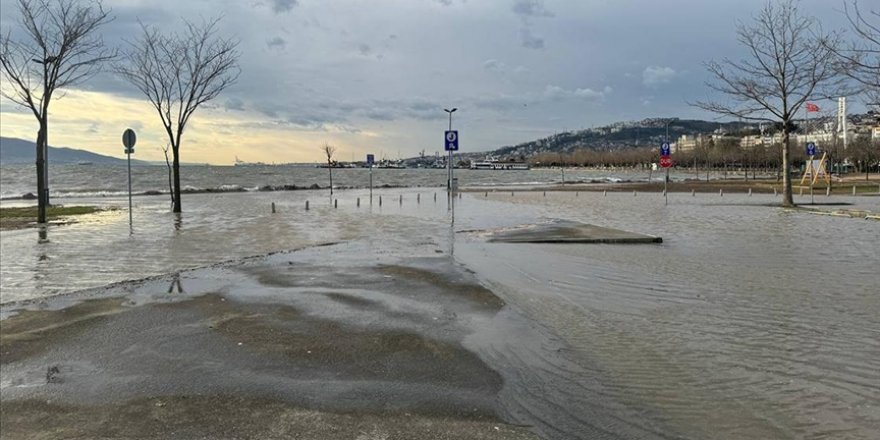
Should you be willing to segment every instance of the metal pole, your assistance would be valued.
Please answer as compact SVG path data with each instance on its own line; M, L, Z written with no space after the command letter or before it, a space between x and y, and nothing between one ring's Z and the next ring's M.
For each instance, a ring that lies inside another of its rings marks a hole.
M664 189L665 205L668 205L668 198L667 183L669 179L669 168L666 168L666 175L664 181Z
M451 191L452 179L452 152L450 149L449 156L447 165L448 171L448 182L447 189ZM452 129L452 112L448 110L449 118L449 126L448 130L451 131Z
M369 164L370 169L369 173L370 189L370 203L372 206L373 194L373 164Z
M664 191L665 205L668 205L668 196L667 185L669 178L669 169L667 166L664 181ZM666 131L664 143L668 144L668 130L669 124L669 120L666 124Z
M127 153L128 171L128 190L129 208L130 228L133 224L132 205L132 194L131 171L131 165L130 158L131 154L129 148ZM274 210L274 203L273 205L273 212Z

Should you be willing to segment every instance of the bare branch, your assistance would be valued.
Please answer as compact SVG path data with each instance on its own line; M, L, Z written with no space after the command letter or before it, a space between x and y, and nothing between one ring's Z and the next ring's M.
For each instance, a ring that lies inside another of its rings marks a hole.
M174 173L174 211L180 212L179 149L184 131L191 117L201 105L216 98L223 91L236 82L240 73L239 62L238 41L217 37L216 32L220 18L199 23L185 22L183 32L163 34L157 27L141 24L142 34L139 39L127 42L128 46L120 62L114 64L113 70L143 93L157 112L165 129L173 155Z
M714 80L706 85L712 90L726 97L726 101L710 100L691 103L696 107L721 115L749 120L781 123L785 141L782 156L783 171L788 170L789 135L794 128L794 118L808 100L818 100L840 96L847 93L845 78L841 73L836 54L842 44L840 35L834 32L825 33L814 18L802 15L795 0L771 0L753 18L751 23L737 25L737 39L746 49L748 57L741 60L725 59L721 62L710 62L705 65ZM790 177L785 171L783 204L792 205Z

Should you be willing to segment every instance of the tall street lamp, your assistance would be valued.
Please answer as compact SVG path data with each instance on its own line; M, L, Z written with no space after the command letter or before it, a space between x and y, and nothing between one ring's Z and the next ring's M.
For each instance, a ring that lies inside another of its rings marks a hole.
M450 191L452 187L452 167L453 153L451 149L449 152L449 156L447 165L448 171L447 186L447 190ZM458 110L456 108L450 109L444 109L444 111L448 113L449 117L449 126L448 130L452 132L452 113Z

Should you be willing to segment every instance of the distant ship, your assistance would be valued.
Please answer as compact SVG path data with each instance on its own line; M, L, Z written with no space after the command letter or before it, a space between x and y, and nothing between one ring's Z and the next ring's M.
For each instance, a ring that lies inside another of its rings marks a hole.
M530 168L529 164L524 162L502 162L492 157L488 157L481 161L477 161L471 162L470 169L479 170L529 170Z
M265 166L268 164L261 162L249 162L241 161L236 155L234 163L234 166Z

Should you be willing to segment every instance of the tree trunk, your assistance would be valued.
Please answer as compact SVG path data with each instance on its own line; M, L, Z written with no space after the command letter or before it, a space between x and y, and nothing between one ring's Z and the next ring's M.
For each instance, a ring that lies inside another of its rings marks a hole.
M332 165L328 160L329 183L330 190L330 194L332 197L333 193L332 174Z
M790 162L789 158L790 152L790 134L789 121L783 121L783 131L782 162L783 190L783 196L782 207L794 207L791 178L790 173Z
M172 212L177 213L182 213L181 195L180 172L179 149L179 140L177 145L172 145L173 158L173 162L172 166L173 170L174 190L174 199Z
M36 167L37 189L38 213L37 222L41 224L46 222L46 212L44 176L46 171L44 167L45 161L43 144L45 129L45 122L40 120L40 127L38 133L36 144Z

